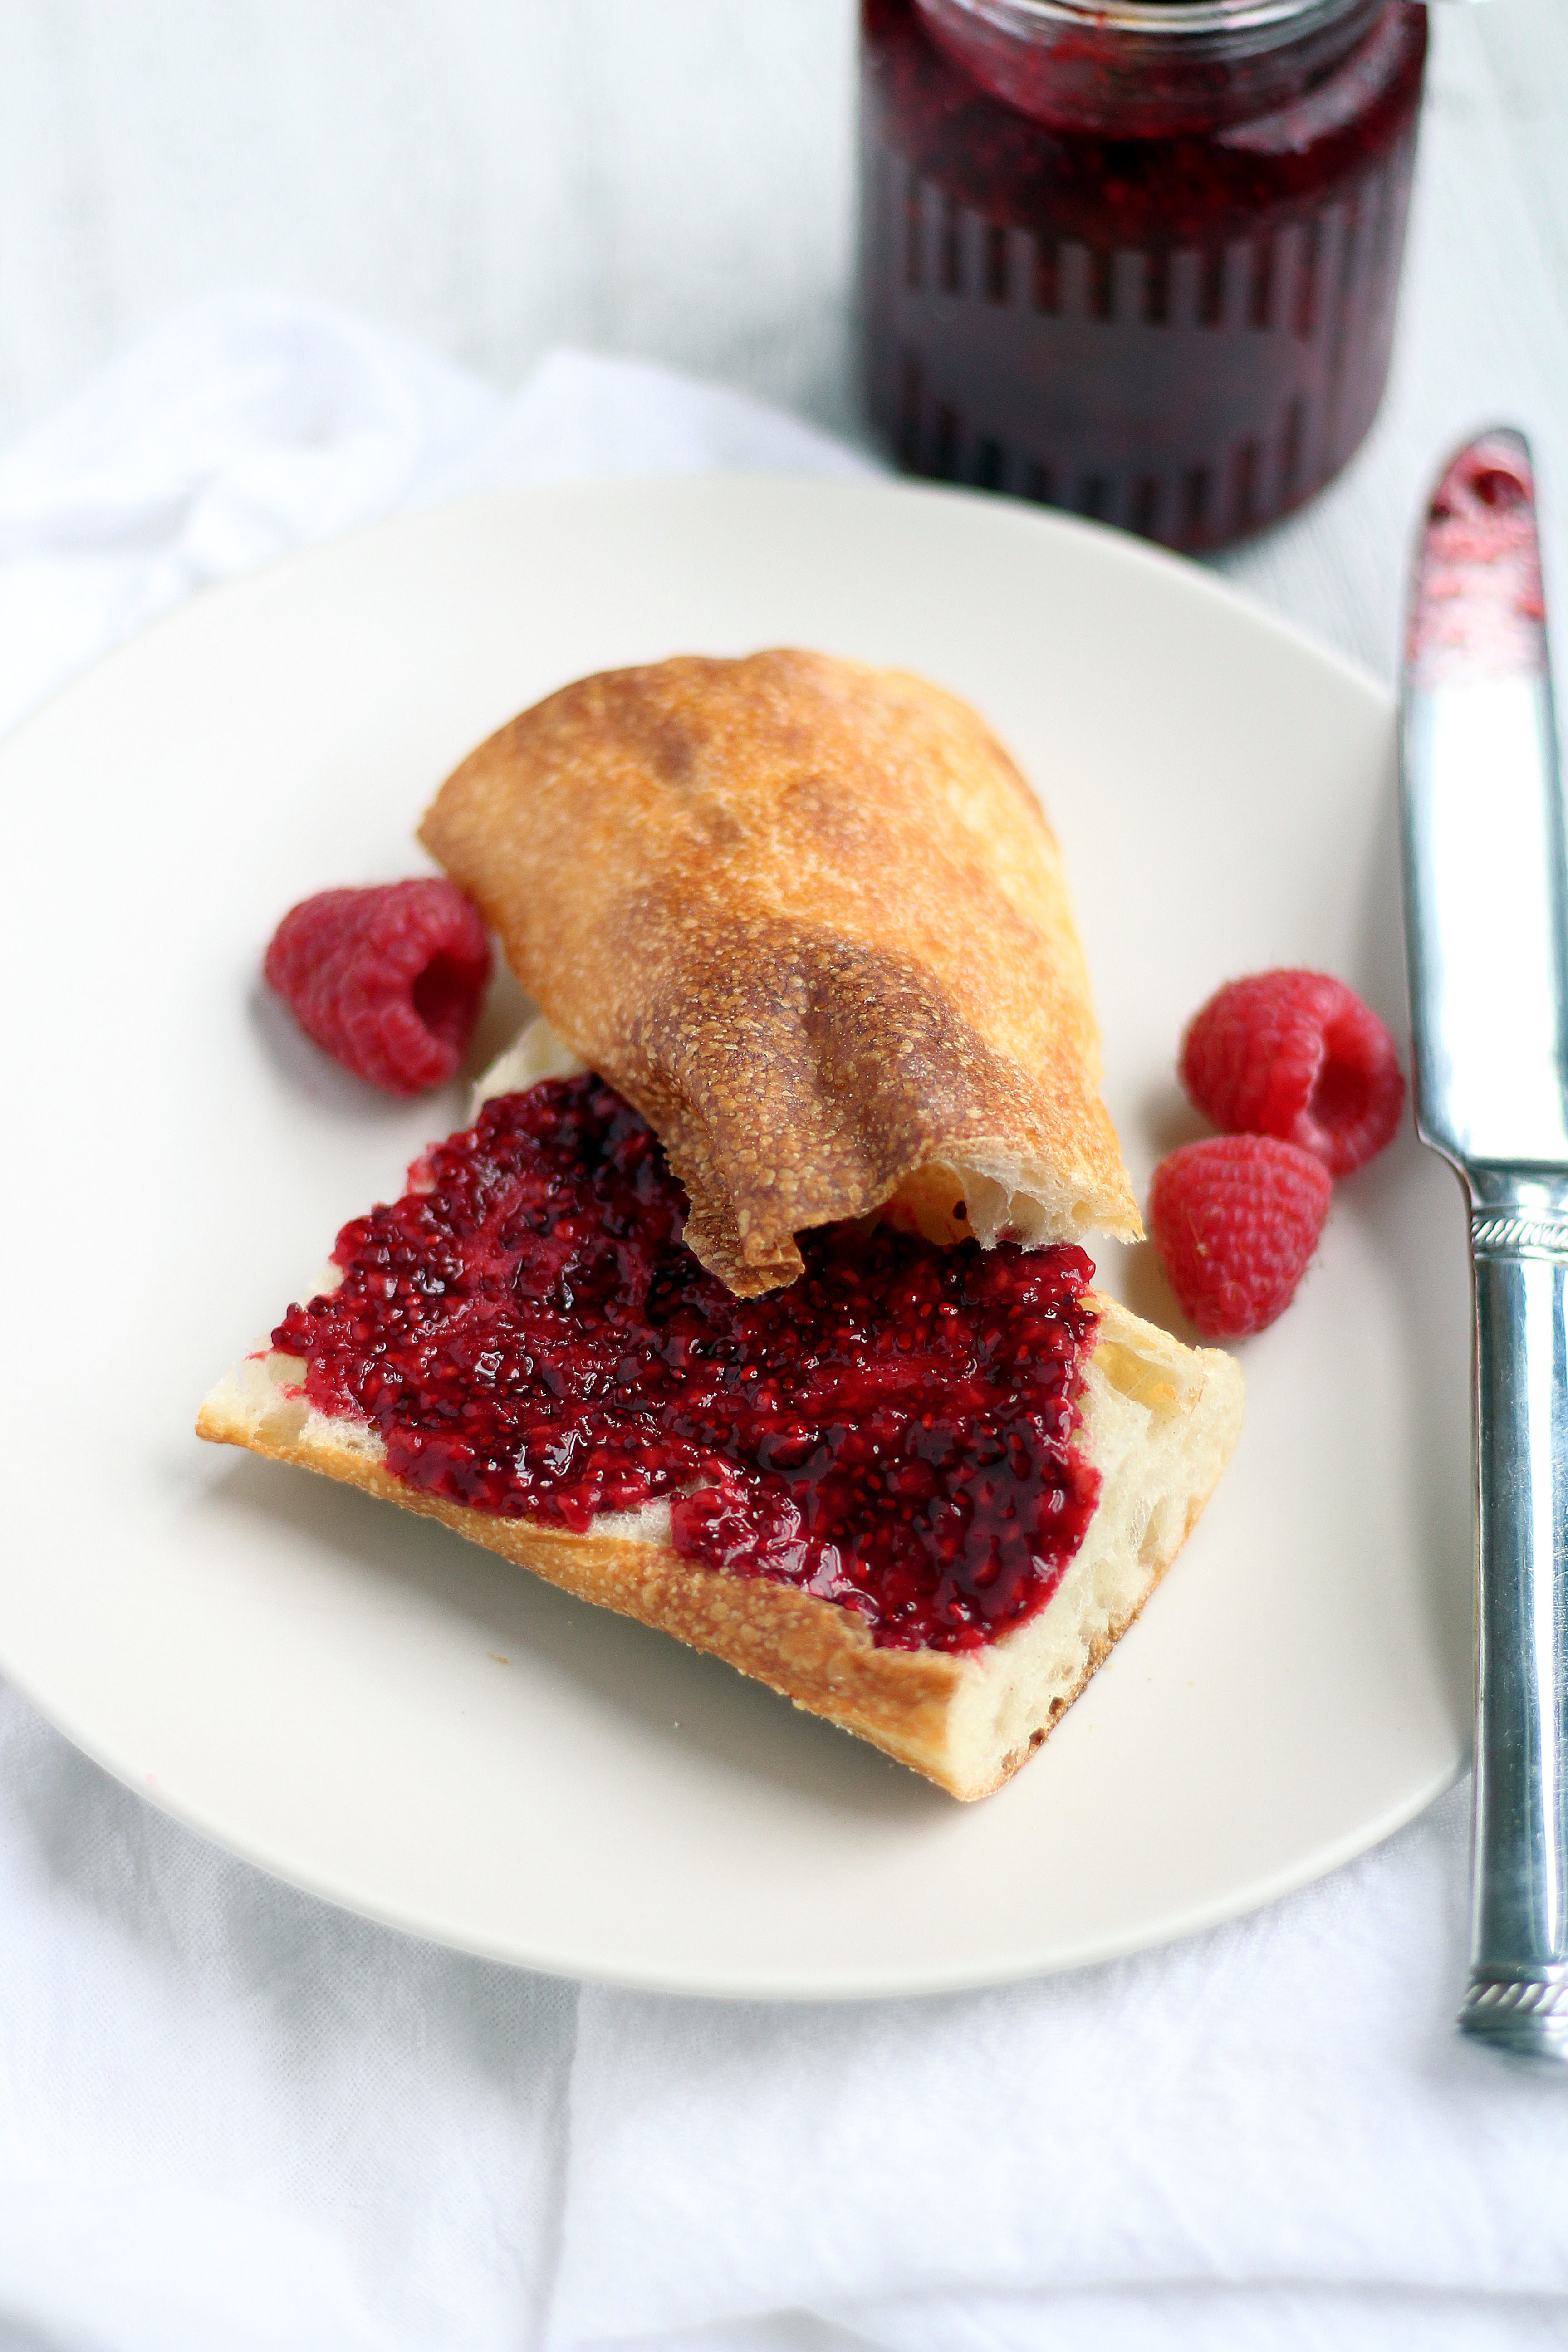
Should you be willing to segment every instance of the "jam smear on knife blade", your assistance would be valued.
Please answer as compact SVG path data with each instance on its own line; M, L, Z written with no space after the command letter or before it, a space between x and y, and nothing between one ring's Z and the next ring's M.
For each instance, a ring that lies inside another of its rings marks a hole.
M859 1612L879 1646L970 1651L1037 1613L1079 1549L1099 1496L1100 1475L1075 1449L1083 1367L1093 1346L1092 1265L1081 1249L943 1248L887 1228L826 1227L801 1236L806 1271L789 1289L742 1301L700 1265L681 1240L687 1202L650 1128L612 1088L586 1075L489 1100L471 1129L430 1149L403 1198L344 1226L334 1253L342 1286L288 1311L272 1345L307 1360L303 1393L321 1412L366 1420L381 1431L391 1472L426 1493L541 1526L585 1532L597 1516L668 1500L675 1549L709 1568L789 1582Z

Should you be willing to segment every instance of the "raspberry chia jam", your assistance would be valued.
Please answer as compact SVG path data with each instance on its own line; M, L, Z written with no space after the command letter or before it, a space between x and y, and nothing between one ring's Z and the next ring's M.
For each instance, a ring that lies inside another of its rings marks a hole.
M1083 1369L1095 1339L1090 1264L1080 1249L945 1248L884 1228L826 1227L801 1236L806 1270L787 1290L741 1301L701 1266L681 1239L687 1201L648 1126L608 1086L588 1076L546 1082L485 1104L473 1128L431 1149L403 1199L344 1227L334 1252L342 1286L289 1311L272 1345L304 1360L303 1393L317 1409L378 1426L391 1473L429 1494L537 1525L587 1532L597 1514L668 1502L675 1549L710 1568L790 1582L859 1613L879 1646L970 1651L1026 1621L1045 1605L1080 1544L1099 1497L1100 1475L1076 1450Z
M1387 373L1426 42L1426 9L1414 0L862 0L862 294L868 395L877 424L907 469L1046 500L1188 551L1216 547L1277 519L1321 488L1349 458L1373 422Z

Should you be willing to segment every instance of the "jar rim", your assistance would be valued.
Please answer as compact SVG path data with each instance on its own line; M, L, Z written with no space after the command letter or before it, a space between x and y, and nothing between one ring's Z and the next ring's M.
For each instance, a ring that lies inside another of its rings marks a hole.
M1075 26L1107 32L1143 33L1164 40L1268 32L1277 28L1303 33L1351 11L1358 0L949 0L949 4L999 28Z

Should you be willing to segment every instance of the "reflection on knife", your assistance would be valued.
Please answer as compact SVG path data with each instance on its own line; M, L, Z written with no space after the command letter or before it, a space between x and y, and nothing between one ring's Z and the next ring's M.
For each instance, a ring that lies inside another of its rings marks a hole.
M1475 1435L1479 1580L1474 1874L1471 1970L1460 2026L1516 2055L1568 2061L1568 849L1560 787L1530 450L1521 435L1499 429L1458 453L1432 498L1418 554L1406 651L1402 737L1405 895L1418 1132L1458 1168L1469 1194L1476 1303Z

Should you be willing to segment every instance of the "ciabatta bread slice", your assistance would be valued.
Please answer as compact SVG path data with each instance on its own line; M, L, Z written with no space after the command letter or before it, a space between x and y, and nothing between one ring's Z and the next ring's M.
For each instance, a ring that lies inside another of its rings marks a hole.
M925 679L804 651L779 648L735 661L689 656L577 681L520 715L466 759L437 794L419 837L500 934L511 971L563 1039L649 1121L689 1198L689 1246L739 1297L762 1295L799 1276L801 1231L878 1213L933 1240L1078 1242L1094 1229L1135 1240L1142 1230L1114 1131L1100 1097L1100 1043L1059 848L1035 794L978 713Z
M1079 1449L1102 1475L1101 1496L1082 1544L1045 1607L1021 1626L973 1652L878 1648L858 1613L788 1584L698 1566L671 1548L668 1503L630 1514L602 1514L584 1536L509 1519L432 1496L391 1475L379 1433L364 1423L318 1412L302 1394L303 1361L262 1349L236 1367L206 1397L196 1426L201 1436L319 1472L435 1518L581 1599L616 1610L721 1658L968 1801L994 1792L1037 1748L1141 1611L1202 1512L1237 1442L1243 1403L1240 1370L1224 1352L1189 1349L1108 1298L1097 1298L1100 1324L1085 1378Z

